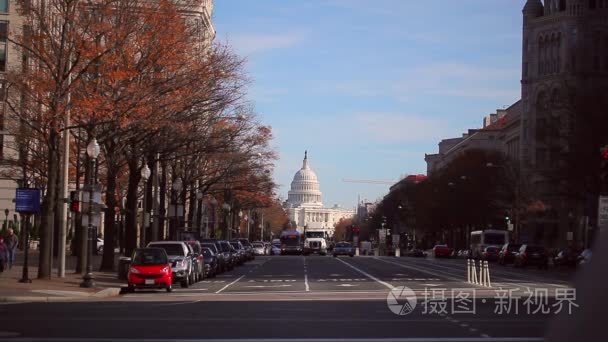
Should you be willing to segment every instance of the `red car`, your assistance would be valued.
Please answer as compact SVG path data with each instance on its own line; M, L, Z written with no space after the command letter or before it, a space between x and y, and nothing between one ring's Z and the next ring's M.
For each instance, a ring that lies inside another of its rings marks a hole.
M172 292L172 284L173 280L171 264L165 250L161 248L139 248L134 251L128 274L128 287L129 293L141 288L150 289L164 289L168 292Z
M433 254L435 258L444 257L451 257L453 253L453 249L448 247L447 245L435 245L433 249Z

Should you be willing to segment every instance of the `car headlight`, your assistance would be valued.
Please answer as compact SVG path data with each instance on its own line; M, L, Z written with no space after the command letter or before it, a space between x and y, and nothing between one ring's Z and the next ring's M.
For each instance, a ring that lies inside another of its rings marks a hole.
M129 270L129 272L136 274L140 274L141 273L138 269L131 267Z
M176 268L182 269L180 268L185 268L187 267L187 263L186 260L181 260L176 262Z
M165 267L161 270L161 273L169 273L171 269L171 268L167 266Z

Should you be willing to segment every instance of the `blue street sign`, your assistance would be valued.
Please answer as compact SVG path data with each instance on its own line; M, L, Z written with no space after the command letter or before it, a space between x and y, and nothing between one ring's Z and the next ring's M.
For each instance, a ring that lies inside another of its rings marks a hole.
M40 199L41 199L41 189L23 188L16 188L15 205L15 211L19 213L28 214L35 214L40 213L41 209Z

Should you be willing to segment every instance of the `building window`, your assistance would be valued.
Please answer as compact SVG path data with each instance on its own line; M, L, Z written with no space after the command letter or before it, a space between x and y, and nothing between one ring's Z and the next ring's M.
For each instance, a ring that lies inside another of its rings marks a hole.
M4 21L0 21L0 71L2 72L6 71L7 55L7 48L8 26L8 22Z
M4 13L8 13L9 7L9 0L0 0L0 12Z

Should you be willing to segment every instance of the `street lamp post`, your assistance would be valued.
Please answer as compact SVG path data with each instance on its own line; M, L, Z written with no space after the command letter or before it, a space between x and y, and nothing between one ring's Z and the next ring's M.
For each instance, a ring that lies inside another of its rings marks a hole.
M195 228L198 232L200 238L202 235L202 222L203 205L202 201L203 197L203 193L201 190L197 190L196 193L196 202L194 206L195 213L193 214L194 222L193 228Z
M227 203L224 203L222 206L223 210L224 208L225 214L224 218L225 231L224 233L226 238L229 239L231 238L231 227L228 221L229 221L228 218L230 214L231 210L231 206Z
M79 287L90 288L94 286L92 270L92 251L94 247L93 244L95 240L95 237L93 233L93 214L94 188L96 183L94 170L97 158L100 152L100 147L95 138L93 138L87 146L87 154L91 161L90 165L89 188L89 197L87 214L88 218L88 227L86 232L87 236L86 237L88 242L86 254L87 258L86 267L86 272Z
M178 201L179 193L182 189L183 184L181 178L177 177L174 181L172 185L173 194L172 195L173 209L172 221L171 225L173 229L170 232L170 239L177 239L176 233L177 229L178 222L177 224L178 218L178 209L179 205Z
M147 205L147 182L151 174L151 171L146 163L144 163L144 167L141 170L141 176L143 181L144 195L142 205L142 219L141 223L140 242L140 246L141 248L145 247L146 243L146 226L147 221L146 219L147 211L146 213Z
M218 205L218 201L212 196L209 202L210 202L213 215L213 225L214 229L213 234L214 232L213 237L216 237L215 227L217 219L216 216L216 206ZM207 213L206 216L206 226L205 237L208 238L210 237L209 232L209 213Z

